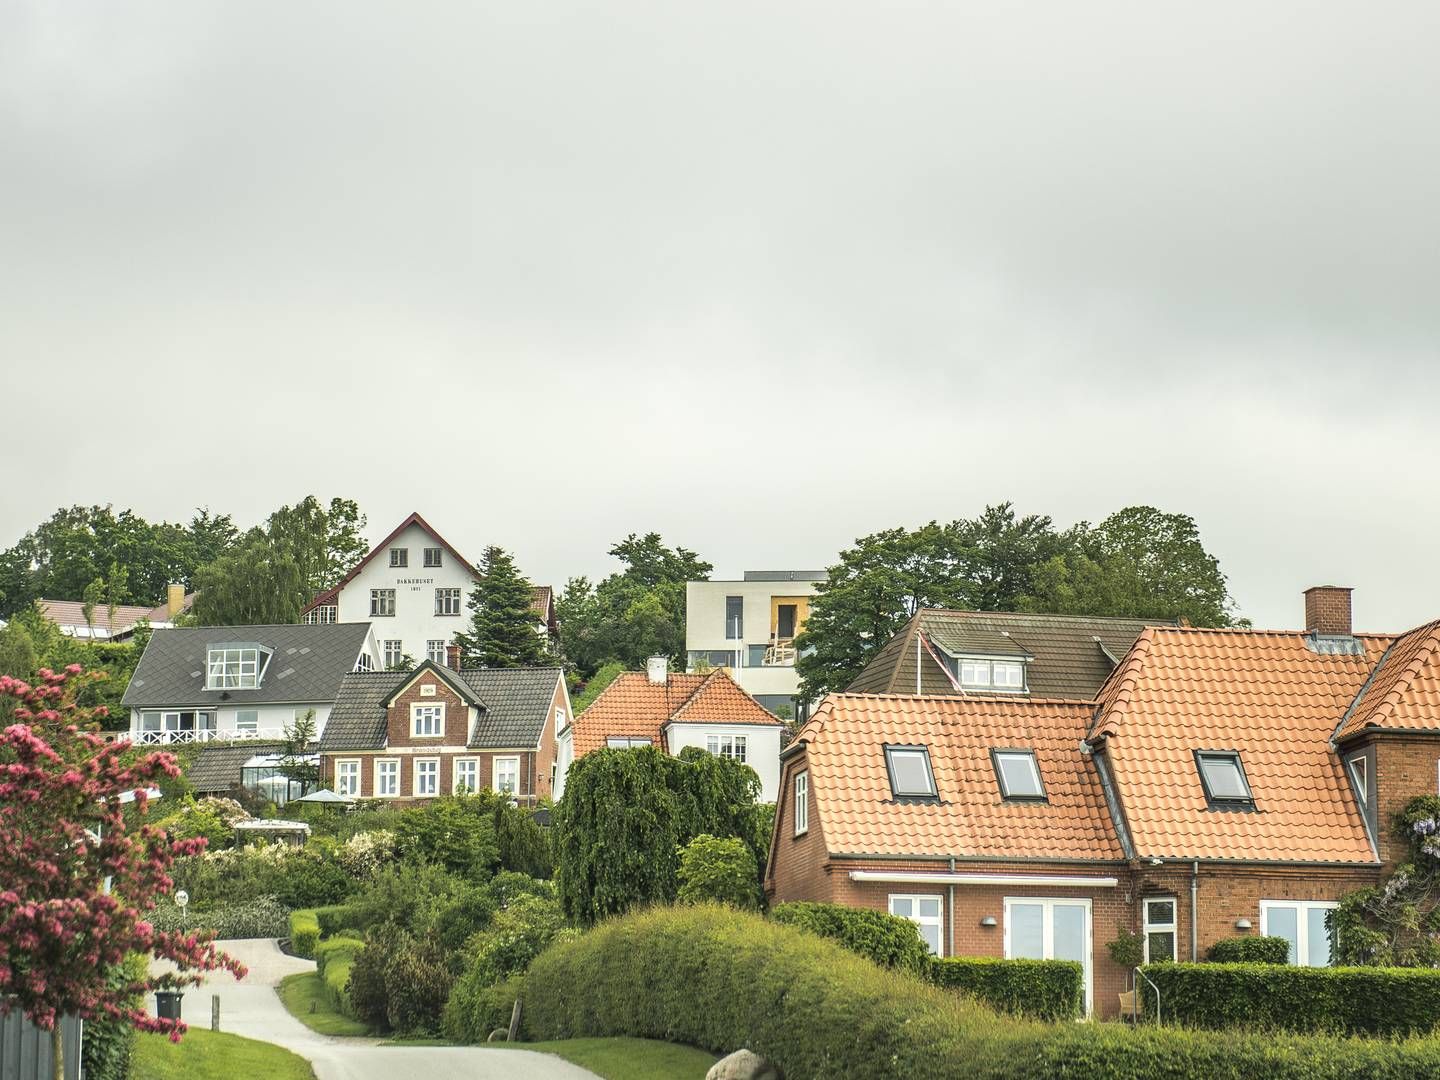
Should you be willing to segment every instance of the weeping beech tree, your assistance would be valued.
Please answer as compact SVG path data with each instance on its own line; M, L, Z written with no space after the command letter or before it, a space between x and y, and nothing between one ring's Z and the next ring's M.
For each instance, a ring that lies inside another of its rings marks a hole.
M136 757L127 742L108 743L89 730L106 709L78 707L75 696L89 679L76 664L59 673L42 668L35 683L0 674L0 697L13 703L13 722L0 733L0 1014L17 1007L37 1026L51 1032L54 1078L63 1080L65 1057L60 1021L67 1013L88 1020L126 1021L142 1030L167 1033L176 1042L185 1029L183 1022L150 1017L143 1008L146 992L197 984L203 971L225 969L243 978L244 966L217 951L209 936L157 931L145 916L175 887L169 872L175 858L203 851L205 839L171 840L164 830L133 822L146 816L146 788L179 773L173 754L158 752ZM127 958L135 954L173 961L176 971L132 979L119 976ZM128 812L122 797L134 794L133 809Z

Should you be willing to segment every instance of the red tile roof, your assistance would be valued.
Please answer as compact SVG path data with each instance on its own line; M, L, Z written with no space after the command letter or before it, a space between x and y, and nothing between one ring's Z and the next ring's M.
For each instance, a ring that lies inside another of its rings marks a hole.
M1372 728L1407 730L1440 730L1440 621L1424 624L1395 639L1376 668L1373 676L1359 692L1334 735L1338 741Z
M1110 821L1096 767L1079 749L1094 710L1089 702L1004 698L832 694L825 699L797 737L806 742L811 791L829 851L837 854L932 855L1063 860L1119 860L1124 857ZM928 746L939 802L894 800L883 753L886 743ZM1002 799L990 755L992 748L1028 748L1034 750L1048 802L1007 802Z
M135 605L117 605L113 622L110 618L108 605L97 604L92 613L90 626L108 631L112 635L133 628L142 618L153 624L170 622L168 604L163 603L155 607ZM80 601L72 601L41 599L37 601L43 615L50 621L61 627L87 627L83 609L85 605ZM196 595L192 592L185 595L182 603L181 612L188 611L193 604Z
M604 746L611 737L648 738L654 745L663 747L663 728L671 722L743 724L778 726L782 723L745 692L724 669L716 669L706 675L671 673L664 684L652 683L645 672L622 672L572 723L575 757Z

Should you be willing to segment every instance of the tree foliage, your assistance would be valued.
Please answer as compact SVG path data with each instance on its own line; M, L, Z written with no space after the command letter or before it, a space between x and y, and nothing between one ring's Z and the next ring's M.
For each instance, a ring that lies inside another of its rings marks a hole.
M914 529L893 528L858 539L819 584L803 634L797 639L801 697L811 699L848 685L862 670L875 650L887 641L922 607L1025 611L1164 619L1183 618L1198 626L1231 626L1233 603L1216 559L1203 548L1193 519L1143 506L1123 509L1094 527L1084 522L1061 532L1048 516L1018 516L1009 503L989 507L978 517L943 524L933 521Z
M39 598L80 600L97 579L106 583L102 603L156 606L163 601L168 583L192 584L198 568L218 558L238 537L229 515L213 515L206 509L197 510L188 524L149 523L129 509L116 513L111 506L76 506L60 509L0 555L0 618L7 618Z
M491 668L537 666L545 662L547 638L540 633L532 606L532 586L519 572L511 555L496 545L485 548L478 568L478 577L467 606L472 613L468 631L455 634L452 642L460 647L463 664Z
M149 637L149 629L142 626L125 642L70 637L64 634L32 604L18 611L0 632L0 675L8 674L26 681L34 681L41 669L60 671L77 664L86 670L87 676L75 689L77 705L92 709L104 706L107 711L101 719L103 727L122 730L128 726L128 714L121 706L121 700ZM5 717L6 701L0 696L0 718Z
M737 837L747 844L758 866L770 841L758 805L759 779L751 768L692 747L673 758L650 746L626 750L604 749L585 754L570 766L564 798L556 806L552 822L552 841L556 862L556 885L568 918L587 924L642 904L675 900L678 890L679 849L701 834L722 838Z
M565 657L586 679L607 663L619 663L626 669L639 668L650 655L681 656L685 640L685 582L708 579L712 565L684 547L667 548L658 532L638 536L632 533L608 551L625 565L623 570L609 575L597 584L584 577L570 578L556 605Z
M1407 847L1409 859L1394 868L1380 886L1358 890L1345 896L1329 916L1333 962L1345 965L1391 967L1440 967L1440 796L1421 796L1411 800L1392 820L1395 834Z
M736 837L720 838L701 833L681 849L677 874L678 885L677 900L682 903L716 902L744 910L755 910L760 907L761 898L755 854L743 839Z
M0 732L0 932L0 1012L17 1006L38 1026L52 1031L58 1073L63 1056L57 1020L68 1013L87 1019L126 1020L139 1029L181 1035L184 1023L150 1017L137 999L149 990L194 985L204 971L227 969L242 977L245 969L201 937L155 930L146 916L173 888L170 869L176 857L203 851L204 839L173 840L162 830L132 822L146 815L145 789L178 771L173 755L158 752L129 760L127 743L107 743L89 730L96 716L76 703L76 688L86 680L77 665L60 674L44 670L36 684L0 675L0 694L16 700L15 723ZM131 980L115 977L129 955L137 953L173 961L176 970ZM136 791L134 811L127 814L120 796Z

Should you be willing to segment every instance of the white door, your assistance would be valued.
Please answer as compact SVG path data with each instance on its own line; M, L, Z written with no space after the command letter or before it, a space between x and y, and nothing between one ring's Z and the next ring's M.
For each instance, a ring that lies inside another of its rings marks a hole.
M1092 1007L1092 945L1091 904L1088 899L1050 899L1007 897L1004 902L1005 908L1004 946L1006 958L1022 958L1071 960L1081 963L1084 973L1085 1012L1088 1016Z

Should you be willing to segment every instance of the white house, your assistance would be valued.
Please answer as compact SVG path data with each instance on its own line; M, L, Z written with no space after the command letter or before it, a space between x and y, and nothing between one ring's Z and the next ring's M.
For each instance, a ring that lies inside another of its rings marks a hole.
M795 709L799 680L795 667L794 638L803 630L816 582L826 580L824 571L746 571L742 581L689 581L686 586L686 631L687 671L693 672L703 667L722 667L767 710Z
M130 711L130 737L136 743L155 744L278 739L297 718L313 712L318 734L322 734L345 674L377 668L376 642L369 623L328 625L263 625L158 629L152 635L121 700Z
M446 649L456 635L469 625L468 599L478 577L475 567L417 513L412 513L388 536L348 572L337 585L315 597L301 614L304 622L314 625L366 622L373 624L382 670L399 666L406 658L416 663L427 659L438 665L446 664ZM533 604L537 619L537 631L554 634L555 628L551 589L536 586Z

